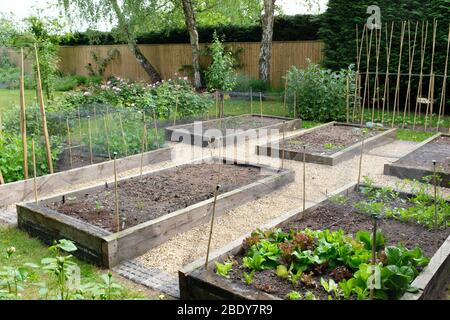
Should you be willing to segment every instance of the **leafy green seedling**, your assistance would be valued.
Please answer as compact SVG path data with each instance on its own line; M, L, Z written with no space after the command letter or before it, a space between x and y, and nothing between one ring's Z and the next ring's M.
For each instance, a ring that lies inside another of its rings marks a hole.
M215 261L216 269L216 273L221 276L226 278L230 278L229 277L228 273L231 271L233 264L234 263L230 262L221 263L217 261Z

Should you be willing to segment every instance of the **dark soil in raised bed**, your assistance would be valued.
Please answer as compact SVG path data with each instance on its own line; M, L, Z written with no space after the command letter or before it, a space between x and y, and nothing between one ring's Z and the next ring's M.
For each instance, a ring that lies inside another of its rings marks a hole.
M213 197L215 187L218 181L218 176L220 171L220 182L221 186L220 193L224 193L254 182L263 178L260 169L255 167L227 164L220 165L216 164L201 163L180 166L173 170L153 173L143 176L142 181L139 176L118 182L121 223L121 229L125 229L154 219ZM67 195L65 204L59 202L47 203L46 206L59 212L85 221L94 225L113 232L116 232L115 207L114 186L110 184L109 188L103 187L88 191L84 195L74 199Z
M60 154L58 159L56 163L56 171L59 172L82 167L86 166L91 164L89 151L84 150L84 151L79 148L80 147L76 147L71 150L72 156L72 164L70 158L70 154L68 149L64 149L62 153ZM110 160L108 157L103 156L93 155L93 164L104 162Z
M351 235L355 235L357 231L364 230L372 230L373 223L369 216L360 213L351 205L363 199L360 194L352 193L348 197L349 201L345 204L339 204L328 202L311 212L303 219L292 222L282 229L287 232L291 229L300 230L307 228L314 230L320 230L329 229L333 231L341 229L347 234ZM386 241L386 245L398 245L400 241L408 248L412 248L416 246L420 247L426 256L430 259L450 234L450 229L430 231L417 224L411 223L405 223L389 219L389 220L379 220L379 227L385 235ZM325 270L315 269L313 273L315 285L307 287L300 284L295 286L277 276L275 270L266 270L255 273L252 285L255 288L279 297L285 299L288 293L295 290L304 295L306 292L310 291L318 298L323 299L327 299L327 294L322 287L320 283L320 278L329 279L331 270ZM235 267L229 274L234 283L240 286L247 286L243 283L245 280L243 273L245 270ZM242 266L243 252L239 255L233 258ZM398 206L401 200L397 200L389 204L392 206Z
M212 120L208 122L202 122L202 129L204 133L206 130L215 129L221 130L222 134L227 134L226 130L235 130L239 129L243 130L256 129L273 125L282 123L283 120L275 118L265 116L261 117L257 116L239 116L237 117L231 117L223 118L222 121L218 120ZM194 124L192 124L181 127L194 133Z
M450 137L442 136L426 144L420 148L413 152L405 156L395 163L395 165L419 168L431 171L433 171L433 166L432 161L435 160L437 161L437 167L438 171L446 173L450 173Z
M281 144L281 148L296 151L303 151L303 146L306 145L306 151L309 153L314 153L318 154L331 155L338 152L359 142L362 141L362 129L357 127L338 125L331 126L327 126L313 130L310 132L290 139L285 142L285 147ZM370 130L366 135L366 139L375 136L380 133L380 130Z

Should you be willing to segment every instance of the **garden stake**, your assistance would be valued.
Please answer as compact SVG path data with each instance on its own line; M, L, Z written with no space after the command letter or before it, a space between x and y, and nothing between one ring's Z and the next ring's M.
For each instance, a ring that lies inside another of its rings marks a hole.
M253 95L252 88L250 88L250 114L253 114Z
M284 114L287 115L287 104L286 106L287 100L287 93L288 81L288 77L286 74L284 93Z
M21 65L20 88L20 127L22 139L23 159L23 167L25 180L29 179L28 178L28 160L27 162L28 156L27 144L26 119L26 109L25 100L24 77L24 59L23 48L21 48ZM1 113L0 115L0 134L1 132L2 128L1 117Z
M377 224L377 218L376 214L372 214L373 222L373 226L372 245L372 267L373 265L372 272L372 285L370 289L370 299L373 300L374 298L375 280L375 276L376 256L376 244Z
M421 51L421 62L418 88L416 102L415 111L413 123L413 130L415 130L416 122L418 112L420 115L421 108L419 102L419 98L420 98L422 94L423 74L425 55L427 41L428 31L428 20L426 23L422 23L422 30ZM424 31L424 27L425 29L425 34Z
M282 153L282 169L284 169L285 150L283 149L285 146L285 127L286 121L283 121L282 134L283 134L282 137L282 148L280 148L280 150Z
M438 226L438 219L437 200L437 184L436 165L436 160L433 160L433 167L434 193L434 213L435 227L437 230Z
M177 117L178 108L179 98L177 94L176 99L175 110L174 115L174 119L173 124L175 127L176 123Z
M153 116L155 132L156 137L155 137L156 139L156 143L158 149L160 147L159 143L159 139L157 123L155 110L153 108Z
M359 190L360 183L361 177L362 166L363 154L365 138L364 133L363 134L361 148L360 158L359 165L358 177L357 186L357 190Z
M262 98L262 94L261 92L259 93L260 99L260 112L261 122L263 118L263 109Z
M294 120L296 117L296 91L294 91L294 99L293 108Z
M303 148L303 211L305 211L306 207L306 145L304 145Z
M398 112L400 111L399 107L400 93L400 86L401 68L402 56L404 39L406 22L402 21L401 36L400 45L399 60L397 74L396 88L395 92L394 101L393 112L391 126L393 128L395 122L396 108L398 108Z
M5 182L1 171L1 167L0 169L0 184L5 184Z
M216 109L216 118L219 118L219 97L217 89L215 92Z
M412 54L409 54L409 68L408 81L407 94L405 102L404 112L403 119L402 128L406 127L405 126L406 113L407 105L408 105L409 116L410 115L410 111L411 105L410 106L411 94L411 82L413 67L414 58L415 52L418 27L419 22L417 20L415 31L412 50ZM409 28L409 23L408 26Z
M361 112L360 125L363 125L364 120L364 116L366 97L367 93L367 97L368 105L370 105L369 74L370 76L370 59L372 43L373 33L373 29L371 30L370 35L370 43L368 40L368 28L366 28L367 35L366 36L366 45L367 59L366 63L367 63L365 78L365 83L364 87L363 100Z
M446 58L444 75L442 87L441 97L439 110L439 114L437 126L437 131L439 131L440 122L441 118L441 113L444 117L445 105L446 87L447 83L448 67L449 53L450 45L450 22L449 25L449 29L447 45Z
M81 120L80 111L79 107L77 107L78 123L79 131L80 141L80 145L82 145L82 140L83 136L82 135Z
M70 164L71 170L73 167L72 153L71 140L71 136L70 131L69 120L67 117L66 119L67 134L68 140L68 144L69 154Z
M35 203L37 206L38 202L38 198L37 183L36 179L37 175L36 163L35 148L35 144L34 135L32 138L32 152L33 170L33 184Z
M114 152L113 155L113 159L114 175L114 179L115 199L115 210L116 220L117 232L120 232L120 221L119 206L118 191L117 172L116 160L117 152Z
M358 104L360 97L360 85L361 81L360 66L363 44L365 33L366 24L364 27L361 38L361 46L359 46L358 41L359 37L358 30L358 24L356 27L357 37L356 36L357 49L357 67L355 79L355 94L353 110L352 117L352 122L353 122L355 118L356 108Z
M144 156L145 148L145 144L147 133L147 128L145 120L144 122L143 128L142 145L141 154L140 171L140 178L142 181L143 165Z
M376 59L376 69L375 73L374 90L372 104L372 120L371 118L372 123L374 122L375 110L375 106L376 96L379 89L378 90L379 84L379 78L378 74L379 70L379 58L380 54L381 44L382 27L380 25L380 32L378 37L377 33L377 29L375 29L375 39Z
M109 142L108 127L107 129L106 115L103 116L104 127L105 131L106 141L108 156L109 160L111 160L110 146Z
M388 26L386 23L386 55L387 59L386 70L386 76L384 88L383 102L382 109L382 116L381 123L384 124L384 118L385 108L387 112L388 110L389 112L389 73L390 69L389 68L390 60L392 45L394 23L393 21L391 25L390 40L388 37Z
M92 143L92 137L91 128L90 117L89 115L87 116L88 122L88 130L89 140L89 144L90 160L91 164L93 164L93 160Z
M208 265L209 255L210 251L210 247L212 238L214 222L215 213L216 209L216 204L218 192L220 188L220 185L217 185L215 189L214 196L213 206L212 211L211 221L209 237L208 243L207 250L205 265L205 269L207 269Z
M434 102L433 104L434 94L434 61L435 53L436 39L437 25L437 21L438 20L434 19L433 24L433 34L432 49L432 53L430 71L430 79L429 83L428 100L425 118L425 131L427 130L428 118L428 113L430 113L430 127L432 127L432 120L433 108Z
M128 156L128 149L126 140L124 131L123 127L122 116L121 118L121 114L119 111L119 121L121 130L122 138L125 150L125 156Z
M349 98L350 100L349 92L350 88L349 83L349 75L347 75L346 84L346 121L347 125L349 122L349 111L350 103ZM294 113L295 111L295 102L294 104Z
M42 87L40 70L39 63L38 53L36 44L36 42L34 46L35 50L36 65L37 87L37 92L40 108L42 120L42 124L45 141L46 149L47 160L49 168L51 175L54 172L53 167L51 148L50 143L47 125L47 121L46 117Z

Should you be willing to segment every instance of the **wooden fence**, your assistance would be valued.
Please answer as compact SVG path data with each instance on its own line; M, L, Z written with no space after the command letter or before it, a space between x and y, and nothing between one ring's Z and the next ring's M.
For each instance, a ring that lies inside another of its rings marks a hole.
M126 45L98 45L94 46L65 46L60 48L60 69L63 73L88 75L88 71L86 67L90 62L95 67L92 52L103 58L107 57L109 50L116 49L120 52L119 56L108 65L105 72L105 77L112 75L134 80L147 80L148 77L143 69L138 63ZM271 61L271 86L283 86L283 77L288 69L293 65L302 68L306 66L308 59L314 62L319 62L322 58L323 43L319 41L292 41L288 42L274 42ZM160 73L164 79L173 78L175 73L179 73L182 66L192 64L191 48L189 44L152 44L147 45L140 45L141 50ZM242 66L239 72L249 77L258 79L259 43L251 42L235 42L226 44L235 50L239 47L243 49L240 59ZM19 62L17 53L9 51L12 62ZM205 43L200 46L205 49Z

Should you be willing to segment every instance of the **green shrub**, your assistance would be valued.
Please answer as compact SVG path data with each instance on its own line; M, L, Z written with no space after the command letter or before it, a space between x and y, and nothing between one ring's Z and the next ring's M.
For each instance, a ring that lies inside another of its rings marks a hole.
M346 105L347 77L349 77L350 91L350 96L354 90L354 73L352 65L346 70L342 70L338 72L334 72L328 69L322 69L319 65L310 63L306 69L299 69L294 66L292 66L287 75L288 79L288 95L290 112L293 113L293 106L294 92L296 95L296 112L302 119L323 122L332 120L337 121L342 121L346 119ZM352 97L349 102L353 102Z
M223 91L231 91L236 84L236 76L233 68L234 60L231 53L225 51L223 44L215 32L213 36L214 39L211 48L212 58L213 60L206 73L207 88L212 91L218 90Z
M266 92L269 88L268 84L265 82L261 80L257 79L252 79L242 74L238 74L236 78L236 85L233 90L235 91L242 92L248 92L251 90L254 92Z
M100 84L102 80L102 77L98 76L90 76L88 77L80 75L66 75L68 76L63 76L55 78L54 87L55 91L70 91L75 89L79 86L83 85L96 84Z

